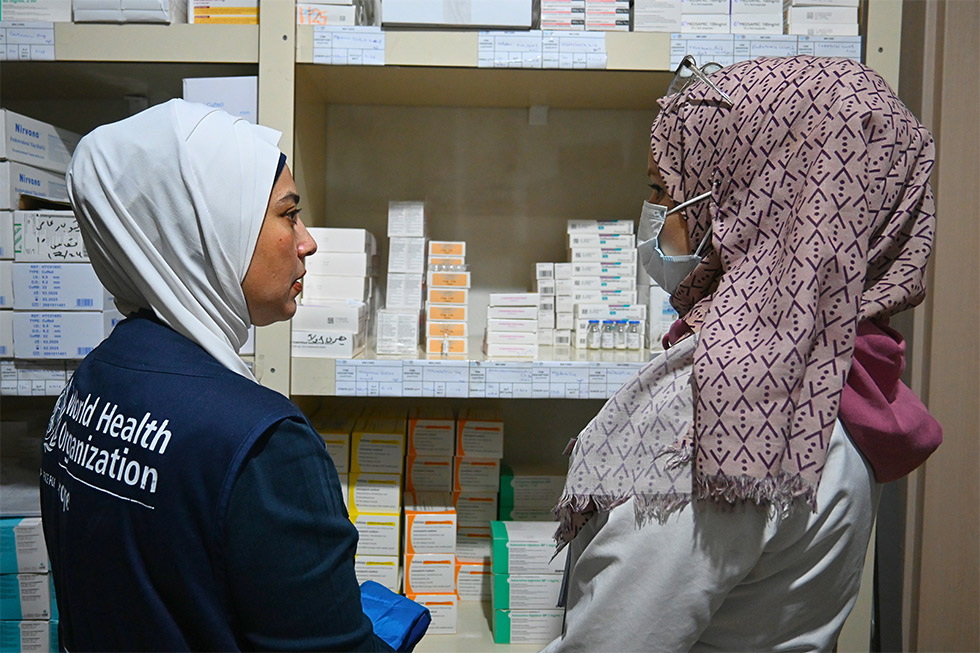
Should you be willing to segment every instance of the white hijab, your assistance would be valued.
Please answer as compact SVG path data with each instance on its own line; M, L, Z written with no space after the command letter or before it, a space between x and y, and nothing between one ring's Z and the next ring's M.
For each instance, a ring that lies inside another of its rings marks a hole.
M280 132L235 118L220 110L180 100L172 100L121 121L99 127L80 140L67 173L68 192L92 265L121 312L128 315L140 309L150 309L167 325L200 345L227 368L249 378L254 378L237 353L246 340L250 321L241 284L249 266L266 210L278 164Z

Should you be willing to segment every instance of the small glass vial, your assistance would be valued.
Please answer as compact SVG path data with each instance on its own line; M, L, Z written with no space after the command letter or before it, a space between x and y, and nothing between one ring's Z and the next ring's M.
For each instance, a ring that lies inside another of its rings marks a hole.
M623 350L627 349L627 320L617 320L615 326L616 330L615 335L615 348L618 349Z
M627 342L627 349L632 350L640 350L642 347L642 336L640 332L638 320L629 320L626 334Z
M604 320L601 335L601 349L608 350L615 349L615 339L616 335L615 324L614 320Z
M601 349L601 335L599 323L599 320L589 320L587 331L587 349Z

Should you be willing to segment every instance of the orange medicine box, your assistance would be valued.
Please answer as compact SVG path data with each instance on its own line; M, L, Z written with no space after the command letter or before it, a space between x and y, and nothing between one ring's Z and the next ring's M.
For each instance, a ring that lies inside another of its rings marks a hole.
M491 458L454 457L454 469L453 492L479 492L483 491L498 492L499 486L500 458Z
M458 562L466 562L491 564L493 547L492 532L490 527L481 527L461 526L457 528L456 545L456 556Z
M446 266L460 266L465 264L465 257L461 256L429 256L428 261L429 266L441 265Z
M428 321L452 321L465 322L467 319L467 306L464 304L439 304L427 303L425 314Z
M461 338L466 338L468 335L467 323L463 322L428 321L426 327L427 336L431 338L440 338L447 336Z
M434 338L430 337L426 339L426 352L429 354L468 354L468 342L466 338L448 337L440 337Z
M451 593L455 596L455 555L451 553L406 553L404 560L405 573L404 580L406 594L413 593Z
M449 272L445 272L429 270L427 273L427 286L434 288L470 288L470 271Z
M437 594L418 594L406 592L406 597L429 609L431 621L426 634L452 634L456 633L457 612L458 600L455 593Z
M460 526L474 526L489 527L489 522L498 519L498 493L489 491L474 491L470 492L453 492L453 500L457 516L457 521Z
M428 254L430 258L434 256L454 256L465 257L466 253L466 241L429 241Z
M491 564L484 562L458 562L456 566L456 579L457 595L459 600L490 601L492 597L492 579Z
M456 544L457 520L456 512L452 502L452 494L448 492L418 492L405 494L405 554L428 553L454 553Z
M503 450L504 426L501 416L496 411L481 409L465 409L460 412L459 418L456 423L456 456L484 458L503 458Z
M433 304L449 304L464 305L468 303L468 289L464 288L433 288L429 287L427 293L427 301Z
M406 458L405 492L450 492L452 485L453 465L452 456L418 456L409 454Z
M421 409L415 407L409 412L407 455L432 456L441 456L452 457L455 452L455 418L450 409L429 408Z

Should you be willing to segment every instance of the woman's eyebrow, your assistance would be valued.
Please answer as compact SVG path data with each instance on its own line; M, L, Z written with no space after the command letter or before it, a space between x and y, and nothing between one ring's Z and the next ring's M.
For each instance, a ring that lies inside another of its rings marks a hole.
M300 201L300 197L297 193L293 192L289 192L281 197L278 201L278 204L292 203L298 205Z

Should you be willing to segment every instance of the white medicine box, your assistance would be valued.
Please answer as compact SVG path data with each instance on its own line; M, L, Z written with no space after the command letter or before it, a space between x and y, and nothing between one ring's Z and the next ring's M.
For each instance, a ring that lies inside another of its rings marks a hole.
M76 133L56 127L48 123L18 114L7 109L0 109L0 158L63 174L67 169L71 156L81 137ZM6 1L3 8L7 9Z

